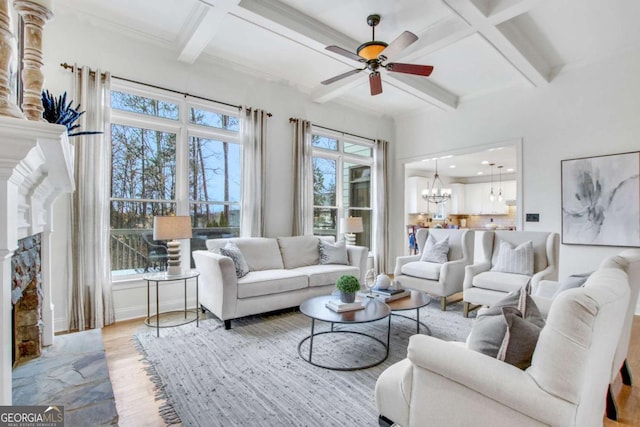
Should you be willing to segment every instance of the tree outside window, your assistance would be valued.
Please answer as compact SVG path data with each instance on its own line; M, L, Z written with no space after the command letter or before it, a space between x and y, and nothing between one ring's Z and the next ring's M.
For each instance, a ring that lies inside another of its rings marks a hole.
M116 87L111 96L112 117L111 136L112 143L111 252L112 274L117 275L134 274L165 269L167 257L166 243L153 240L153 216L190 213L192 218L193 236L190 242L191 250L204 249L206 239L239 236L241 196L241 153L239 137L240 118L215 109L215 105L205 105L199 100L197 107L182 99L170 99L157 94L126 87Z

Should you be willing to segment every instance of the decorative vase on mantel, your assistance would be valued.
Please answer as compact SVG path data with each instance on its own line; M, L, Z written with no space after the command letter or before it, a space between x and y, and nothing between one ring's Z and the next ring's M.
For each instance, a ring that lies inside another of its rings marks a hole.
M35 121L45 121L42 117L43 109L41 99L41 94L44 83L44 75L41 69L43 65L43 57L42 44L43 28L47 21L53 17L53 0L14 0L13 4L16 11L22 17L24 24L24 55L22 59L23 67L22 73L23 93L22 109L27 119Z
M16 50L15 38L11 30L11 15L9 11L9 0L0 0L0 116L5 116L24 119L25 117L12 98L11 87L12 71L18 65L13 63Z

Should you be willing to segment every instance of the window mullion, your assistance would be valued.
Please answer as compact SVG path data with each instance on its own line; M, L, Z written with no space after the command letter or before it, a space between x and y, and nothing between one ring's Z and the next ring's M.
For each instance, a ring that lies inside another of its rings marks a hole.
M187 104L184 99L180 103L180 122L182 126L177 136L176 159L176 191L177 213L180 215L189 215L189 135L186 130L188 119L188 109Z

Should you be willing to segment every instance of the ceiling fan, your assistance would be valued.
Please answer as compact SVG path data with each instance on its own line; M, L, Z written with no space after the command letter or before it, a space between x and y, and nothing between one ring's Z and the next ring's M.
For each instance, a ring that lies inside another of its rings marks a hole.
M324 86L332 83L365 70L370 70L369 80L371 95L377 95L382 93L382 84L380 74L378 70L382 68L392 72L397 72L423 76L429 76L433 70L433 66L390 62L386 64L383 63L419 39L418 37L410 31L405 31L388 45L387 43L375 40L375 27L380 23L380 15L372 14L367 17L367 24L372 27L372 41L366 42L359 46L355 54L345 49L335 45L327 46L325 49L341 55L353 60L367 64L362 68L354 69L321 82Z

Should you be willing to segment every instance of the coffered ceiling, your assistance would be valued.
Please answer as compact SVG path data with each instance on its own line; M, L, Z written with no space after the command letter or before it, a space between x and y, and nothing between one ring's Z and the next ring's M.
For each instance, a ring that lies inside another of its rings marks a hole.
M518 85L538 88L547 86L565 67L589 65L615 53L640 47L640 26L636 24L640 11L640 2L627 0L333 0L109 0L56 0L56 10L90 18L91 22L155 44L174 53L176 60L189 64L198 62L229 68L290 85L309 95L316 102L336 101L379 114L398 115L419 109L453 111L467 99ZM359 45L371 39L371 30L365 19L371 13L378 13L382 19L376 30L376 39L389 43L407 29L420 38L392 60L399 62L434 65L430 78L382 71L383 94L371 97L366 73L362 72L327 86L320 85L321 81L361 66L356 62L324 49L328 45L337 45L354 52Z

